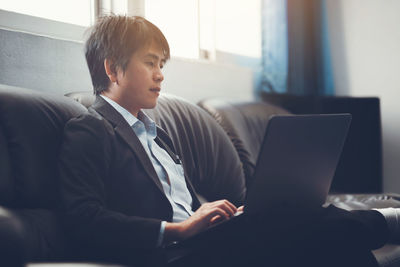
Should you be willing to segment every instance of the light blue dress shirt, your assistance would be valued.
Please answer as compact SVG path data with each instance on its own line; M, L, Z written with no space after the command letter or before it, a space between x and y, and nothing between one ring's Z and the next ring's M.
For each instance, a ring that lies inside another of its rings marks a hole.
M100 96L118 111L132 128L142 145L150 159L161 183L165 194L171 204L173 211L173 222L180 222L185 220L193 214L192 207L192 198L185 181L183 168L181 164L176 164L167 152L158 145L155 141L157 134L157 130L155 122L144 113L140 111L137 118L124 108L114 101L104 95ZM162 244L166 222L163 221L160 228L160 233L158 241L158 245Z

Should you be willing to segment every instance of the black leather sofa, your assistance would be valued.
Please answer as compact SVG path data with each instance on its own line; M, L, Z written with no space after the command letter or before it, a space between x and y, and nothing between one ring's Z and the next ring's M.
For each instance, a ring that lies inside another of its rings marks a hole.
M0 266L20 266L29 261L31 266L41 266L37 262L71 262L92 260L77 257L72 244L63 230L62 209L58 194L57 163L58 151L62 138L62 133L65 122L70 118L87 111L85 106L89 106L95 98L89 93L71 93L68 97L39 93L31 90L7 86L0 86L0 249L8 258L0 257ZM245 178L250 176L257 154L257 143L262 137L269 115L277 113L289 113L285 109L266 103L257 102L235 103L227 101L223 103L231 109L226 112L210 104L197 106L177 97L165 95L161 97L156 108L147 112L157 123L169 133L184 163L185 169L198 192L205 201L226 198L239 205L244 201L246 186L252 181ZM368 208L376 206L399 206L397 195L336 195L330 197L329 201L346 208ZM374 253L381 266L395 266L400 256L398 245L387 245ZM211 117L206 111L213 113Z
M87 111L86 107L69 97L38 93L32 90L0 85L0 205L5 211L0 214L0 245L11 246L7 240L12 240L16 245L12 251L16 256L11 258L19 261L40 262L90 261L92 259L78 258L73 246L63 231L61 205L58 192L57 165L58 151L61 143L64 125L69 119ZM148 111L149 115L170 134L182 159L187 172L197 190L204 199L211 200L226 198L239 205L243 202L245 195L245 181L239 158L233 145L221 127L201 108L176 97L166 96L160 98L156 109ZM84 94L92 102L93 96L89 94ZM0 266L8 266L2 264L2 257L0 257Z
M333 181L326 205L333 204L338 207L348 210L368 210L373 208L400 207L400 194L382 194L382 155L380 109L378 98L329 97L299 96L280 94L262 94L263 101L258 102L250 101L231 101L224 99L206 99L197 104L207 111L225 130L235 147L241 160L246 177L247 185L251 183L251 179L266 126L271 115L288 114L346 113L350 113L354 116L352 122ZM380 266L400 266L400 246L396 244L387 244L382 248L373 252Z
M339 97L327 96L298 96L287 94L282 94L262 93L261 96L264 101L281 107L295 114L313 114L348 113L352 113L352 120L345 145L343 149L340 161L337 168L331 189L331 193L382 193L382 179L383 175L382 166L382 136L381 125L380 102L378 97L347 97L343 96Z

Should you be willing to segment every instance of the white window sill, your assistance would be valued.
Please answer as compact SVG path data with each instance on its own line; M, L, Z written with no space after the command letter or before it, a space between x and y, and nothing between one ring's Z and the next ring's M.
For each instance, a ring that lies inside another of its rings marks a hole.
M0 9L0 28L10 30L29 33L36 35L79 42L84 42L84 35L87 28L83 26L76 25L32 16L8 11Z

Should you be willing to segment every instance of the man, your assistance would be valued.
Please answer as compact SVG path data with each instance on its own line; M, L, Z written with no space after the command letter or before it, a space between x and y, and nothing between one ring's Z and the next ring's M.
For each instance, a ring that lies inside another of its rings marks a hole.
M189 182L176 170L177 166L166 152L164 147L171 142L165 132L161 135L153 122L140 110L144 108L154 108L160 91L163 75L161 70L169 56L169 49L167 41L158 28L143 18L117 17L110 16L100 19L86 44L86 56L97 98L90 113L70 121L65 128L65 136L60 165L63 197L66 205L69 225L77 239L86 244L89 248L94 246L93 255L112 246L120 255L126 249L138 248L139 249L153 248L191 236L206 228L216 220L227 219L235 214L238 209L227 200L223 200L200 205ZM162 190L168 192L172 186L179 194L166 194L154 185L161 182L151 180L161 180Z
M66 210L66 226L73 241L79 243L79 248L85 256L99 259L140 264L161 264L164 259L160 255L164 255L164 245L193 236L222 220L228 220L241 210L225 199L201 205L189 180L185 178L182 166L174 161L169 152L174 150L172 142L164 131L156 126L140 109L155 108L163 79L162 68L170 56L168 43L159 29L142 17L110 16L99 19L86 43L86 57L97 99L87 113L66 123L60 158L61 191ZM262 245L259 241L269 240L270 236L262 235L257 242L246 243L254 248L250 251L243 251L242 244L229 247L230 238L220 249L223 254L202 250L195 251L193 256L184 257L183 262L192 262L201 257L211 264L211 255L221 257L219 262L235 262L235 257L228 255L229 251L241 251L241 258L252 258L262 256L262 250L274 246ZM368 215L362 214L355 218L345 219L344 225L350 225L356 221L363 221L365 217L373 217L371 225L381 230L384 235L387 231L386 223L383 216L376 212ZM244 231L244 223L241 228L230 231ZM239 239L239 243L246 242L245 238ZM348 218L347 213L338 218ZM368 250L360 250L360 255ZM302 236L300 243L305 240Z

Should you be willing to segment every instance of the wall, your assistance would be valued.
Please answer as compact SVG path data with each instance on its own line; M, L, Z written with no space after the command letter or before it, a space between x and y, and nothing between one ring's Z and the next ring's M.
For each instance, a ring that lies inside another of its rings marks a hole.
M400 103L400 18L399 14L400 6L400 0L327 0L328 16L334 75L336 91L337 95L366 96L378 96L381 100L382 127L383 131L384 191L400 193Z
M77 42L57 39L20 32L0 29L0 83L3 84L28 88L50 93L56 93L63 94L73 91L83 91L91 88L91 84L88 70L83 55L82 44Z
M92 90L89 74L84 57L82 43L74 41L53 38L5 29L0 29L0 84L23 87L51 93L63 94L73 91L79 91ZM253 73L250 68L236 66L194 61L177 58L173 58L165 67L165 77L163 85L163 92L178 95L195 103L203 98L219 96L232 98L249 99L253 97Z
M233 65L226 65L175 58L166 64L164 75L163 90L168 93L179 95L191 101L196 102L204 98L219 97L234 99L248 100L253 98L253 72L251 68L242 67Z

